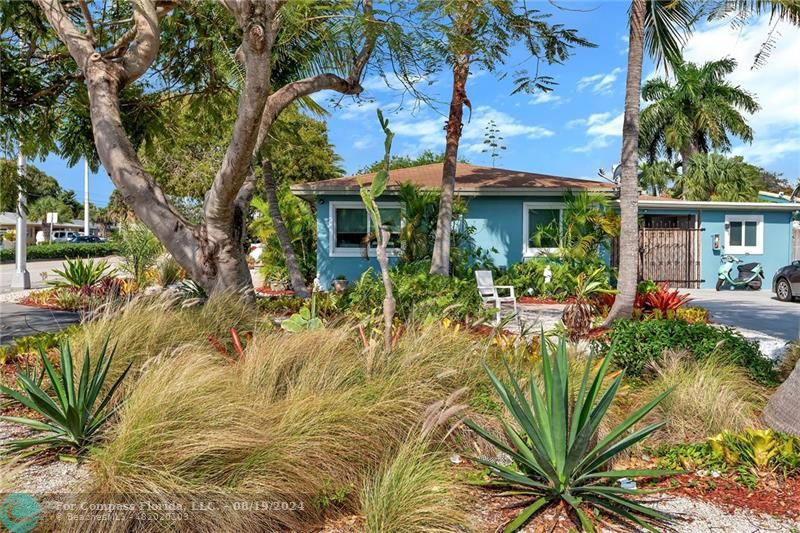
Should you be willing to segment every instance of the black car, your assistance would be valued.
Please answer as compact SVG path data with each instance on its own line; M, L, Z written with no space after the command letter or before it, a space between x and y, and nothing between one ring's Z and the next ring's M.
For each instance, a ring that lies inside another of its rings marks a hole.
M97 236L91 235L76 235L66 242L73 243L100 243L105 241Z
M790 265L780 268L775 274L773 280L773 290L780 301L789 301L800 296L800 261L793 261Z

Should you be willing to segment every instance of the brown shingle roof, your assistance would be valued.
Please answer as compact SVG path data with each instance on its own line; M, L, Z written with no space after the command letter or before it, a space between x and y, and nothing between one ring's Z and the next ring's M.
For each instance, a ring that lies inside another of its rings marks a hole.
M609 183L548 175L459 163L456 172L456 191L461 193L498 191L519 189L590 190L612 191L614 186ZM440 188L442 176L442 162L414 167L394 170L390 172L390 187L395 187L402 183L409 182L427 189ZM371 183L376 173L371 173L294 185L290 188L297 194L314 194L322 192L339 192L357 190L360 184L366 185Z

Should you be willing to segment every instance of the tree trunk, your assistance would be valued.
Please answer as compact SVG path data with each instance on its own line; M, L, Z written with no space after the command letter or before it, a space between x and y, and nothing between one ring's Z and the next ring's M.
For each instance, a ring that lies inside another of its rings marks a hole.
M463 104L468 103L466 95L466 84L469 73L469 60L468 56L462 56L453 67L453 88L446 132L446 144L443 167L442 185L430 274L448 276L450 269L450 250L452 217L458 150L463 124Z
M270 159L263 159L262 168L264 187L270 217L284 256L286 266L292 288L296 295L305 298L309 297L309 293L302 275L293 246L279 207L276 184L274 178L273 170Z
M770 427L776 430L800 437L800 363L797 363L792 372L771 397L762 415L765 423Z
M383 304L384 330L384 348L386 353L390 352L392 348L392 328L396 305L393 293L392 283L389 274L389 264L386 249L390 237L390 233L387 229L382 227L379 232L376 254L380 269L385 293Z
M620 212L621 218L619 275L617 288L619 292L604 324L609 326L615 319L631 317L638 283L638 254L639 242L638 219L638 182L637 173L640 100L643 53L643 31L646 7L645 0L633 0L630 16L630 30L622 147L621 157L622 173L620 184Z

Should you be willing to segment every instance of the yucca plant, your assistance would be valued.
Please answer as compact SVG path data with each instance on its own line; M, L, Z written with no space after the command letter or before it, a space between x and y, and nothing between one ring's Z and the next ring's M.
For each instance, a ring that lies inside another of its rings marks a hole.
M115 270L110 266L106 260L95 261L91 259L67 259L64 264L62 269L54 269L53 273L57 275L58 279L48 281L48 284L57 287L68 287L81 289L94 286L103 278L114 274Z
M656 477L673 474L677 471L648 469L626 470L610 470L608 464L616 455L644 439L664 425L663 421L629 432L631 428L652 410L670 391L664 392L636 411L602 438L598 438L598 429L622 384L623 374L616 376L605 390L601 390L611 359L611 354L607 354L592 377L594 361L588 358L577 393L571 389L566 344L562 337L552 357L548 352L548 342L541 338L541 388L534 376L530 378L527 395L507 364L509 384L502 383L484 362L484 368L499 396L516 423L514 427L500 418L509 445L470 419L464 423L484 439L512 458L513 463L506 467L484 459L476 459L488 468L494 478L489 485L509 489L503 494L531 496L523 511L504 528L507 533L520 528L538 511L550 504L563 502L573 510L584 530L591 532L595 529L587 511L592 508L652 531L668 522L669 516L631 500L626 496L642 494L641 490L624 488L613 483L623 478Z
M42 380L33 374L19 369L17 376L21 392L0 385L0 393L41 416L43 421L22 417L0 416L0 420L26 425L44 436L15 440L5 443L4 447L12 451L18 451L41 445L57 448L68 447L81 451L96 438L99 430L114 413L114 409L105 409L130 367L126 368L97 404L103 390L106 376L113 360L114 349L109 354L107 338L91 371L88 347L84 355L81 371L76 383L73 373L74 366L69 341L63 341L60 348L60 369L56 370L43 349L39 351L44 370L48 378L52 394L48 394L42 386Z

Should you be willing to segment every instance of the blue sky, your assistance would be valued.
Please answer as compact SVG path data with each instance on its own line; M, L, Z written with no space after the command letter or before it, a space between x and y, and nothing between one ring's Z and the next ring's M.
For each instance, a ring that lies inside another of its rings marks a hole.
M513 72L522 66L531 67L522 49L515 49L506 64L507 79L485 72L473 72L467 87L473 110L471 121L464 126L460 155L475 164L492 165L490 154L482 153L485 124L494 119L507 146L495 166L551 174L594 179L600 167L608 169L619 160L626 67L627 41L627 2L572 2L561 4L587 12L556 11L551 4L542 2L538 7L555 13L551 20L579 30L581 35L598 44L598 48L578 49L564 65L542 66L539 73L552 76L559 83L551 94L511 94ZM756 135L752 145L734 144L733 153L769 170L778 171L793 182L800 178L800 63L795 55L800 48L800 29L779 25L777 45L765 67L751 69L753 57L771 28L766 16L738 29L725 22L706 23L696 30L684 51L685 58L699 63L730 56L740 63L730 80L755 94L763 109L749 118ZM395 82L369 73L364 82L365 91L360 100L321 93L314 98L330 107L329 134L347 172L352 172L382 156L382 138L374 109L382 107L396 133L393 154L414 155L427 148L441 152L444 142L444 127L450 90L450 76L445 72L421 82L420 88L439 102L435 107L414 105ZM64 188L74 189L82 198L83 164L71 168L54 156L37 166L57 178ZM92 179L90 201L104 206L113 187L102 168ZM645 61L644 77L656 75L653 65Z

